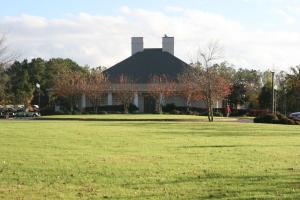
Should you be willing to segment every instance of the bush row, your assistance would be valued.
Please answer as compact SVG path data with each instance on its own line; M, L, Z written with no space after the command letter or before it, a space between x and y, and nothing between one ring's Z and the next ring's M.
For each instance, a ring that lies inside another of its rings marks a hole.
M271 113L267 114L261 115L255 118L254 121L256 123L263 123L278 124L295 125L300 125L300 121L297 121L289 118L279 113L275 114L272 114Z
M164 106L163 107L163 112L169 114L177 114L193 115L197 115L206 116L208 113L206 108L202 108L190 107L191 108L177 106L174 104L168 104ZM224 113L223 109L214 109L214 115L218 117L223 117L225 113Z
M55 111L53 107L48 107L42 108L40 112L42 116L53 115L70 115L89 114L120 114L124 113L124 109L123 105L114 105L110 106L103 106L99 107L96 109L92 107L88 107L83 111L76 109L72 112L68 110L65 110ZM138 110L138 108L133 104L132 103L129 107L129 113L136 113Z
M207 109L203 108L199 108L191 107L188 112L187 109L188 111L187 107L179 107L173 104L167 104L167 105L163 107L163 112L173 114L190 114L203 115L207 115ZM238 109L232 109L232 111L230 114L230 116L239 117L244 116L248 116L255 117L269 113L269 110L265 109L242 109L236 110ZM225 108L221 108L217 109L215 107L214 111L214 115L222 117L222 116L226 116L226 110Z

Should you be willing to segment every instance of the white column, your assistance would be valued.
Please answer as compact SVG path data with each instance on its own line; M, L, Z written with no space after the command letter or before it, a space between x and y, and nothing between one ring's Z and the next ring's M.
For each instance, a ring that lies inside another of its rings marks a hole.
M113 105L112 93L110 91L108 94L108 98L107 101L108 99L107 104L110 105L108 106Z
M163 94L160 94L160 96L159 101L162 106L163 103L164 98L163 100L164 97Z
M84 95L82 95L81 100L81 109L82 109L86 108L86 96Z
M164 95L160 94L159 103L158 112L161 113L162 113L163 100L163 96Z
M138 93L136 92L134 95L134 105L138 107L139 107L138 97Z
M59 112L60 110L60 106L59 105L55 105L55 112Z

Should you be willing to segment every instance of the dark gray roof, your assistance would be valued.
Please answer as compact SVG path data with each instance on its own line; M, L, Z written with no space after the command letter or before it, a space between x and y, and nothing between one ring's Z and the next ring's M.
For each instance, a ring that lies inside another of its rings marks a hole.
M124 60L108 69L104 72L108 75L109 80L115 83L122 74L132 79L137 83L148 83L152 75L161 75L163 74L174 80L177 78L177 75L185 71L191 67L186 63L171 54L167 52L163 52L161 48L157 49L146 49L142 52L137 53Z

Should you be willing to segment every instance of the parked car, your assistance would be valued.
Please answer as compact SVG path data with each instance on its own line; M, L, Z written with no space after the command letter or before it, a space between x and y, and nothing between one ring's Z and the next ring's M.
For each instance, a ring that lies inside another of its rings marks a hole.
M34 117L38 117L41 115L37 112L17 112L16 115L16 117L21 118Z
M296 113L292 113L288 116L291 118L295 120L300 120L300 112L294 112Z

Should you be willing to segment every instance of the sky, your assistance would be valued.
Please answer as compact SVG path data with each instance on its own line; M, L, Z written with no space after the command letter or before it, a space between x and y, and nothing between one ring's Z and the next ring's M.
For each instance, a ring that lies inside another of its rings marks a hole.
M82 65L87 65L91 67L104 66L109 67L130 56L131 52L130 40L132 36L143 36L145 48L161 48L161 37L165 34L175 37L175 55L186 62L195 61L198 50L203 49L212 41L218 41L224 51L222 59L233 65L237 68L242 67L258 69L284 70L300 64L300 0L294 0L171 0L153 0L149 1L125 0L113 0L109 1L93 0L1 0L0 15L0 34L5 34L9 48L17 54L20 60L25 58L30 59L36 57L47 59L54 57L70 58Z

